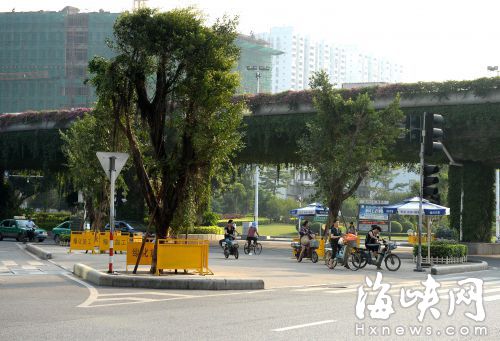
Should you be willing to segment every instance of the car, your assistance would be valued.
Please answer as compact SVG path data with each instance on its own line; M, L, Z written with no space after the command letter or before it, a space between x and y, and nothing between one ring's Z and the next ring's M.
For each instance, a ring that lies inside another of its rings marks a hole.
M0 242L4 238L14 238L18 241L22 241L27 236L28 224L29 220L23 219L6 219L0 222ZM46 230L39 228L35 224L35 229L34 238L40 242L42 242L46 239L48 235Z
M53 228L52 231L53 238L56 243L58 243L60 239L61 235L67 235L71 234L72 229L71 228L71 223L70 221L66 221L62 223Z
M131 226L131 225L124 221L115 221L114 223L115 227L115 231L120 231L123 233L132 233L130 234L137 232L134 227ZM109 230L109 223L105 225L105 230Z

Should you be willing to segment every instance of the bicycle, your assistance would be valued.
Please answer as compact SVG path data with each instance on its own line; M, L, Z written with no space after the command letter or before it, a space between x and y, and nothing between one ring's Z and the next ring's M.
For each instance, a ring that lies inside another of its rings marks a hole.
M366 249L356 248L353 251L351 255L351 261L352 265L358 269L362 269L368 264L377 266L379 268L383 261L388 271L396 271L400 268L401 264L401 260L397 255L392 253L391 251L397 248L396 243L388 243L383 239L383 247L382 251L378 255L377 259L373 260L372 256L370 251Z
M245 254L249 254L252 253L256 255L260 255L262 251L262 246L259 242L255 242L255 243L250 242L250 246L248 243L245 243L244 248L244 252Z

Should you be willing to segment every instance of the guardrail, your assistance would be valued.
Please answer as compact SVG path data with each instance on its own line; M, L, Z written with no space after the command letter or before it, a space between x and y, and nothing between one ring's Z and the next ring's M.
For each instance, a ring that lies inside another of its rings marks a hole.
M181 269L186 270L194 270L201 275L214 274L208 267L208 256L209 244L208 240L176 239L163 239L158 241L157 260L157 265L156 274L159 275L161 270L177 270Z
M82 250L95 252L95 248L99 245L99 233L92 231L72 231L70 238L70 247L69 252L76 250Z

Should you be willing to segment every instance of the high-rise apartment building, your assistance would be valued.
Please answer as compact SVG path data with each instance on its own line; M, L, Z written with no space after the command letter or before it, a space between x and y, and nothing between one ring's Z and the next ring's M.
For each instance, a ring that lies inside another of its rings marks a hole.
M113 51L106 45L106 39L113 39L113 25L120 13L98 12L82 13L76 8L67 6L60 11L16 12L0 12L0 113L18 112L31 110L59 109L92 106L96 99L93 87L83 83L88 76L87 71L88 60L97 55L109 58L113 56ZM272 62L271 56L282 53L269 47L269 43L247 36L240 35L235 42L241 49L240 64L234 68L240 73L241 79L240 93L255 93L257 86L256 72L247 70L245 66L271 66ZM260 92L271 92L270 71L262 71L260 79Z
M256 36L268 42L272 48L283 51L285 54L273 56L272 93L290 90L301 90L309 88L310 78L315 71L324 70L329 74L330 81L340 87L342 83L381 82L401 82L403 70L402 66L381 58L364 53L356 47L329 43L322 41L315 41L309 37L296 33L292 27L276 27L271 29L269 33L261 33Z

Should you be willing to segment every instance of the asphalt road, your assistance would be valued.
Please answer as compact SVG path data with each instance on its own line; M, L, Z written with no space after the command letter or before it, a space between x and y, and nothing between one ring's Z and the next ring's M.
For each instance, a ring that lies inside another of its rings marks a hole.
M298 264L285 255L284 251L276 250L267 252L266 258L243 256L237 261L219 259L217 249L212 250L211 261L215 267L227 267L226 275L233 271L241 273L255 265L254 273L261 268L264 261L269 264L268 277L274 272L277 283L282 283L281 278L285 272L289 285L270 286L265 290L252 292L240 291L199 291L159 290L95 287L81 281L59 265L57 253L53 262L34 259L14 242L2 241L0 247L0 340L209 340L215 339L226 340L319 340L323 339L344 340L360 339L391 340L500 340L498 320L500 313L500 274L495 268L480 272L436 277L441 286L438 290L439 301L435 307L441 311L436 319L428 309L422 322L418 321L420 299L409 307L402 307L400 300L401 288L425 291L422 282L428 275L412 273L409 264L396 275L383 271L382 283L392 284L387 294L392 300L393 313L385 320L372 317L370 309L377 297L376 293L366 295L364 320L356 317L356 303L359 297L357 288L361 286L368 292L372 289L366 284L366 274L374 281L377 274L374 270L353 272L345 269L328 270L324 265L307 263ZM464 313L476 313L476 302L458 304L454 312L448 316L450 302L449 291L461 287L456 281L471 277L483 279L484 321L474 321ZM99 262L101 255L78 254L69 260L61 257L63 264L84 256ZM295 270L297 281L288 280ZM306 281L302 277L313 277Z

